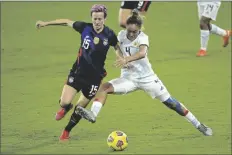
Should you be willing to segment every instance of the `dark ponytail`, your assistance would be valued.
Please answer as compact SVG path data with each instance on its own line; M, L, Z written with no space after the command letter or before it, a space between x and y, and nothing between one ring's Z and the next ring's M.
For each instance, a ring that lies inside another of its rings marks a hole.
M130 24L136 24L140 29L142 27L143 21L139 14L139 11L137 9L133 9L135 10L132 10L132 15L128 18L126 23L127 25Z
M137 9L133 9L135 10L132 10L132 17L133 17L137 18L139 15L139 11Z

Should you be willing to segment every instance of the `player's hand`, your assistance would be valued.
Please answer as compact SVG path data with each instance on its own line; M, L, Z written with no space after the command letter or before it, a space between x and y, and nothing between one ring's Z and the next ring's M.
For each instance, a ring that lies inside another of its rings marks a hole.
M46 22L41 21L37 21L36 24L36 28L39 29L42 27L45 27L47 25Z
M126 67L127 68L128 67L127 63L127 59L125 58L118 58L115 63L115 65L117 68L121 68Z

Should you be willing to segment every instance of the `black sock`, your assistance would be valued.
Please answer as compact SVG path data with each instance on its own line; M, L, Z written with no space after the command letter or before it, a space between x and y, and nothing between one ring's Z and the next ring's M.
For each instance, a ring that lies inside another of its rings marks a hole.
M66 131L70 132L72 129L74 127L78 124L82 117L78 114L75 112L75 109L73 113L74 114L72 114L68 124L65 128ZM76 109L76 107L74 108Z
M60 106L66 110L67 111L69 111L71 109L72 105L70 102L69 104L63 105L60 104ZM60 102L62 100L59 100L59 104Z

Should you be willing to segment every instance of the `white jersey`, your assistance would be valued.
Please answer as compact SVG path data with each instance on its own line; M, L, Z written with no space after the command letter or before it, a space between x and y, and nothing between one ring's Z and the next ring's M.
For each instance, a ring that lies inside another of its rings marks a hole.
M121 71L121 77L124 77L128 79L136 81L136 80L143 81L149 81L153 80L156 76L154 72L147 56L147 53L145 57L146 58L144 58L131 62L128 63L129 67L127 68L122 68ZM126 35L127 31L125 30L121 30L118 35L118 39L120 43L120 47L124 57L136 54L138 51L139 53L139 46L141 45L145 45L149 47L149 43L148 36L144 33L141 31L140 33L134 41L130 41L127 37Z

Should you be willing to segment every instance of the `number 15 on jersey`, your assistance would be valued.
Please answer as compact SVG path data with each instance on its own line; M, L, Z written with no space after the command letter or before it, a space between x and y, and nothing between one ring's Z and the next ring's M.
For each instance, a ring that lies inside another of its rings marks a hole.
M83 48L88 49L90 44L90 39L85 38L82 45Z

